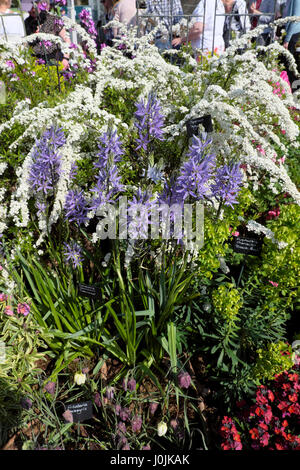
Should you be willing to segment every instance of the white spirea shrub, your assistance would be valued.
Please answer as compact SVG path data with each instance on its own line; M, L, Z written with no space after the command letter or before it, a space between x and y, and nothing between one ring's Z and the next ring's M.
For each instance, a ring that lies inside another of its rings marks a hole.
M92 129L100 135L108 129L113 128L117 129L126 145L126 136L131 136L133 121L128 124L103 106L104 91L108 88L120 96L128 91L136 91L139 100L154 90L160 100L166 120L165 135L169 142L178 141L178 145L182 145L182 153L186 152L186 124L189 119L210 114L214 125L212 135L212 151L228 162L233 158L247 165L249 180L245 182L246 187L251 180L254 193L258 186L258 179L266 172L270 177L270 192L275 192L274 179L281 186L281 190L289 193L296 203L300 204L299 192L287 173L285 165L274 162L275 146L287 151L281 140L282 130L291 144L298 148L299 130L291 116L291 108L299 109L299 105L280 76L276 60L278 53L283 53L294 67L294 59L283 47L275 43L265 48L268 55L267 65L257 57L257 50L251 49L241 55L235 53L238 49L248 44L250 39L259 33L252 31L237 41L219 58L206 59L202 68L198 67L195 58L183 53L190 67L188 71L166 62L152 42L158 26L151 33L140 38L136 38L136 28L128 32L123 29L124 36L116 41L116 48L105 47L96 59L94 72L89 74L88 82L75 88L64 101L52 107L44 103L32 108L28 102L20 103L11 119L0 126L0 135L17 123L24 127L24 133L9 145L12 150L24 143L34 145L35 138L40 137L45 129L55 122L65 130L66 143L60 151L62 158L62 173L59 180L48 227L42 214L38 216L40 235L37 246L42 242L47 232L58 219L63 207L70 184L69 176L72 164L85 157L81 149L81 143ZM19 167L15 168L18 184L10 200L0 200L1 225L0 232L4 231L9 221L26 228L30 219L28 204L32 194L27 178L32 160L32 149ZM6 61L13 57L21 65L23 58L22 52L32 36L15 45L0 43L5 50L0 59L0 70L5 71ZM64 17L67 27L76 29L87 43L92 53L96 54L94 41L79 26ZM280 97L274 93L272 85L279 81L285 93ZM126 43L126 51L133 53L133 59L126 57L117 45ZM80 47L74 54L86 61ZM248 228L257 232L257 227L252 220ZM39 34L40 39L54 39L43 34ZM67 46L57 37L64 52ZM0 162L0 171L5 171L5 164Z

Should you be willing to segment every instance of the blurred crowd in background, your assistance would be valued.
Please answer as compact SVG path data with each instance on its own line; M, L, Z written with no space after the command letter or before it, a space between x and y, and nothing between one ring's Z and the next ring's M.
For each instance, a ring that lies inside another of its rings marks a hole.
M66 15L76 14L76 19L91 35L96 40L99 52L104 45L112 46L114 38L120 37L121 32L119 27L105 27L112 20L116 20L127 27L138 26L138 34L142 34L151 30L151 28L158 27L154 40L155 45L161 50L173 48L179 49L185 44L189 43L195 49L201 49L204 53L221 55L229 46L232 40L241 36L257 26L266 26L256 40L257 45L268 45L275 40L280 40L283 46L288 49L298 60L298 43L300 35L300 22L289 22L282 28L275 29L271 24L280 17L300 16L300 0L202 0L198 1L190 0L185 1L175 0L88 0L90 5L83 5L77 0L71 4L71 0L42 0L32 3L28 0L12 0L17 2L12 9L11 0L0 0L0 37L10 41L23 36L43 32L61 36L64 41L69 41L61 16ZM188 33L182 34L180 27L177 34L171 31L173 26L180 23L184 18L190 22L187 29ZM68 57L59 57L61 61L67 61ZM41 51L36 50L37 57ZM60 15L57 16L58 7Z

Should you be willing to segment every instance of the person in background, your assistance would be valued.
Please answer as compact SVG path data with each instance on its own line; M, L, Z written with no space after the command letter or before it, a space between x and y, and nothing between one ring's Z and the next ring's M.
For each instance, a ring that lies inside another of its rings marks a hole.
M257 16L257 26L266 25L266 27L261 35L257 39L256 44L259 45L266 46L270 44L272 40L273 33L274 33L273 29L269 26L275 19L279 11L279 2L275 0L258 0L251 4L249 9L251 13ZM253 23L256 25L256 22Z
M182 43L191 41L192 49L200 49L207 54L210 53L222 54L224 52L225 48L223 37L223 33L225 17L225 10L222 0L201 0L192 14L196 19L186 38L176 38L171 42L175 46Z
M232 32L234 32L236 38L240 37L243 34L247 33L251 28L251 26L248 14L247 7L245 0L222 0L225 8L225 13L231 16L226 16L224 25L223 36L225 48L229 47L230 40L232 39Z
M30 35L35 33L37 31L38 23L36 11L36 9L33 4L29 12L29 16L26 18L24 22L25 24L26 35Z
M0 14L6 14L13 13L11 9L11 0L0 0Z
M137 13L136 4L136 0L119 0L114 4L112 8L113 16L113 20L118 21L128 27L135 26L136 24L136 11ZM119 28L113 28L113 37L117 37L119 33Z
M296 45L300 37L300 22L299 21L295 22L288 22L286 26L286 37L285 35L283 46L291 52L297 63L297 56ZM300 16L300 0L289 0L287 3L286 8L284 12L285 17L296 16ZM287 67L287 71L289 79L291 86L297 80L297 76ZM298 66L298 74L299 72L299 64Z
M182 6L180 0L146 0L146 15L151 15L155 16L154 21L156 22L160 21L165 27L169 34L169 38L164 38L162 31L158 31L155 38L155 45L161 50L171 49L171 42L170 38L171 34L171 27L176 24L180 21L183 15L183 11Z
M112 10L113 4L113 0L101 0L101 4L103 5L104 9L104 14L102 14L100 19L98 22L97 26L100 30L99 34L99 38L100 44L105 44L109 46L112 46L113 33L112 28L105 29L104 26L113 19L114 15Z
M50 34L61 37L63 41L69 44L71 43L70 39L64 27L63 20L57 16L49 13L50 6L48 0L44 0L37 3L37 16L38 26L36 32ZM69 55L63 55L59 46L49 41L43 41L37 40L30 44L36 57L48 61L46 62L53 60L62 62L63 68L66 69L69 67Z

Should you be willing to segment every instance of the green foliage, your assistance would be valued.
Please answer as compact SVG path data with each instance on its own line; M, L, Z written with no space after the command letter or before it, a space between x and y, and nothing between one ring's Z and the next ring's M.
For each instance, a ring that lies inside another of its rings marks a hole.
M253 378L259 382L264 383L265 381L274 379L276 374L279 374L286 370L293 368L292 351L291 346L281 341L277 343L270 343L266 349L260 349L257 351L258 357L256 363L253 368L252 373Z

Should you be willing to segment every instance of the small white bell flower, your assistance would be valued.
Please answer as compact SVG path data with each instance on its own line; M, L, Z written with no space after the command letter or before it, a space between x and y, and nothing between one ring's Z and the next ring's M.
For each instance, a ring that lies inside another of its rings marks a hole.
M83 385L85 383L86 379L86 374L80 373L76 373L74 376L74 383L78 385Z
M164 436L167 432L167 424L163 421L159 423L157 427L157 432L159 437L160 437Z

